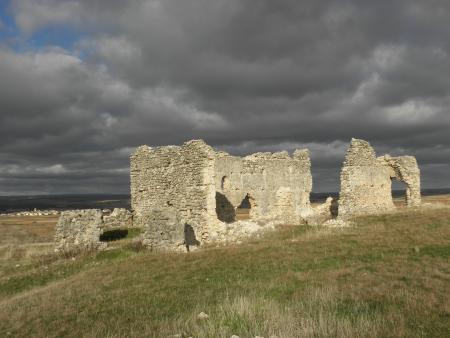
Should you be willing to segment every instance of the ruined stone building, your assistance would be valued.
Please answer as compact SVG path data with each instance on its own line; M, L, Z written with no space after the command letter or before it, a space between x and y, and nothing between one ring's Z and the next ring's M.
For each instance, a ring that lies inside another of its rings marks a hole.
M143 229L142 243L151 248L175 251L186 251L205 244L234 242L272 228L279 224L300 224L342 226L353 216L391 211L395 208L392 197L392 179L404 182L406 186L406 204L410 207L417 206L421 203L420 188L420 171L414 157L408 156L392 157L385 155L377 158L375 152L368 142L352 138L341 172L341 189L338 203L329 197L324 204L312 207L310 203L310 195L312 188L311 164L308 150L296 150L291 157L286 151L273 153L258 153L243 157L233 156L214 149L201 140L189 141L180 146L166 146L153 148L146 146L138 147L130 159L131 197L132 214L124 209L116 209L109 216L96 209L63 212L57 225L55 237L58 250L69 250L80 247L99 248L106 246L98 239L106 229L138 227Z
M407 156L393 157L386 155L377 158L374 150L369 143L363 140L356 139L352 139L351 143L346 155L340 178L341 182L341 187L339 201L339 208L338 212L340 217L346 217L358 215L385 212L395 209L392 197L392 180L397 180L406 183L406 204L410 207L420 205L421 201L420 184L420 171L415 158L411 156Z
M134 214L134 224L145 229L144 244L152 247L183 250L201 243L220 242L235 239L253 232L266 225L271 226L278 223L299 224L306 215L311 213L309 196L312 188L309 154L307 150L296 150L291 158L287 152L271 153L257 153L243 158L216 151L201 140L193 140L178 146L169 146L153 148L146 146L139 147L131 157L131 203ZM245 221L238 220L237 211L241 205L249 209L249 220Z

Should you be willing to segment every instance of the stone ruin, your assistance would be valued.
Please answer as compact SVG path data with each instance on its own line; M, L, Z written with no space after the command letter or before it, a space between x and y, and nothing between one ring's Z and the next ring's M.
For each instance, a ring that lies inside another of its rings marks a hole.
M130 158L131 200L132 214L124 209L116 209L109 215L103 215L100 210L84 210L63 212L57 225L55 239L58 250L62 251L80 247L102 248L106 245L98 238L107 229L122 227L138 227L143 229L142 243L149 248L173 251L189 251L201 245L234 243L282 224L299 224L341 226L352 216L390 211L395 208L392 198L391 180L399 180L406 184L407 207L420 206L420 172L415 158L410 156L392 157L388 155L377 158L373 149L365 140L352 139L341 173L341 187L339 205L330 196L324 204L312 207L310 201L312 186L311 166L308 150L296 150L291 156L285 151L273 153L258 153L243 157L234 156L214 149L201 140L192 140L180 146L166 146L153 148L146 146L138 147Z
M374 150L369 143L363 140L356 139L352 139L350 146L347 151L340 178L341 184L338 213L340 218L347 218L351 216L386 212L395 209L392 197L392 180L397 180L406 183L406 203L408 207L412 207L420 205L421 201L420 184L420 171L415 158L411 156L407 156L393 157L386 155L377 158Z
M77 250L78 249L101 249L106 247L107 243L101 241L101 235L105 232L110 230L128 228L132 227L132 214L128 210L121 208L117 208L110 214L99 209L90 209L63 211L61 214L57 224L54 238L56 245L55 251L60 252Z
M131 204L134 214L134 225L144 228L144 246L174 250L187 250L200 244L235 241L259 230L272 227L276 224L297 224L302 222L305 216L312 213L309 197L312 186L309 155L308 150L296 150L291 158L287 152L271 153L257 153L243 158L216 151L201 140L193 140L182 145L153 148L146 146L139 147L131 157ZM238 210L248 209L248 220L239 220Z

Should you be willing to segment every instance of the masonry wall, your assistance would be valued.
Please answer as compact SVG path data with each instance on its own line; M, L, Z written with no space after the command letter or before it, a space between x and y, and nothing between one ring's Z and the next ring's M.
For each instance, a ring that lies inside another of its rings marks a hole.
M392 197L392 187L391 180L395 179L407 183L407 202L408 206L414 206L420 204L420 172L415 158L410 156L392 157L388 155L377 158L374 150L369 143L363 140L353 139L347 152L341 172L341 185L338 214L340 218L356 215L372 214L386 212L395 209Z
M108 245L100 240L100 236L106 231L117 229L125 229L133 226L132 219L132 214L128 210L121 208L115 208L112 213L108 215L104 215L101 209L90 209L63 211L60 215L58 222L56 226L54 239L56 246L56 251L62 252L65 251L75 251L81 249L99 249L104 248Z
M124 208L114 208L114 209L111 214L103 216L103 228L106 229L113 229L120 228L122 229L134 227L133 226L132 216L131 212Z
M171 146L152 148L145 146L139 147L131 157L131 201L134 226L144 228L143 243L149 247L176 250L183 250L197 246L207 234L206 228L215 218L214 156L213 149L200 140L185 142L182 146Z
M391 173L392 177L406 184L406 203L408 207L413 207L421 205L421 193L420 170L417 163L416 159L412 156L408 156L392 157L386 154L383 158L384 163L390 167L392 171Z
M297 224L302 222L302 216L311 212L310 199L310 194L312 187L309 154L307 150L297 150L291 158L286 151L275 153L257 153L243 158L230 155L219 151L216 156L215 167L215 186L217 193L217 204L216 209L219 220L229 223L235 221L234 211L247 195L251 206L250 217L252 221L260 223L271 222L280 222L288 224Z
M98 209L87 209L85 210L63 211L61 214L56 226L55 237L55 242L56 246L55 250L59 252L70 251L81 249L98 249L107 245L100 242L100 236L102 232L102 211Z

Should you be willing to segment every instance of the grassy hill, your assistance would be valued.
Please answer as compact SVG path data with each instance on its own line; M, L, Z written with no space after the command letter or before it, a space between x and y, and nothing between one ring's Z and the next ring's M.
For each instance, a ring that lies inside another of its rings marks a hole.
M58 257L52 254L30 256L11 247L8 258L0 260L0 336L23 337L228 337L234 334L243 337L371 337L450 337L450 209L442 208L358 218L355 227L342 229L299 226L286 226L273 233L240 245L218 248L207 248L186 254L164 254L143 250L130 239L137 232L131 232L129 237L112 243L114 248L106 251L69 257ZM202 311L210 317L202 320L196 317Z

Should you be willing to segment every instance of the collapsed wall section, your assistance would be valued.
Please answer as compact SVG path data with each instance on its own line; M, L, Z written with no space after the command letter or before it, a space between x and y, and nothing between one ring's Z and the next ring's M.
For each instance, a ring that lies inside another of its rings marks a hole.
M341 188L340 192L338 213L340 218L358 215L381 213L395 209L392 197L392 187L391 180L396 179L406 183L407 187L406 197L408 206L415 206L420 204L420 172L415 158L411 156L391 157L387 155L377 158L374 150L367 141L353 138L347 152L341 172Z
M56 246L55 250L58 252L71 251L75 251L81 249L101 249L107 247L106 243L102 242L100 238L103 233L110 230L131 228L133 225L131 212L123 208L115 208L111 214L105 215L101 209L91 209L63 211L60 216L56 226L54 239Z
M290 224L297 224L303 221L303 216L311 213L310 198L310 193L312 189L312 178L310 168L309 152L305 150L296 150L292 157L285 151L274 153L256 153L243 158L220 152L216 153L215 171L216 205L217 216L222 222L230 223L236 220L235 210L246 199L248 200L251 220L258 223L272 222Z
M61 214L57 224L54 238L56 246L55 251L59 252L70 251L80 249L98 249L107 245L99 241L102 230L102 211L98 209L88 209L86 210L63 211Z
M110 215L103 215L103 228L106 229L125 228L129 228L133 227L132 213L128 210L124 208L114 208Z
M134 225L144 229L144 245L155 248L182 250L197 246L201 242L207 224L215 220L214 154L213 149L201 140L194 140L185 143L181 146L169 146L154 148L143 146L139 147L131 157L131 201Z

